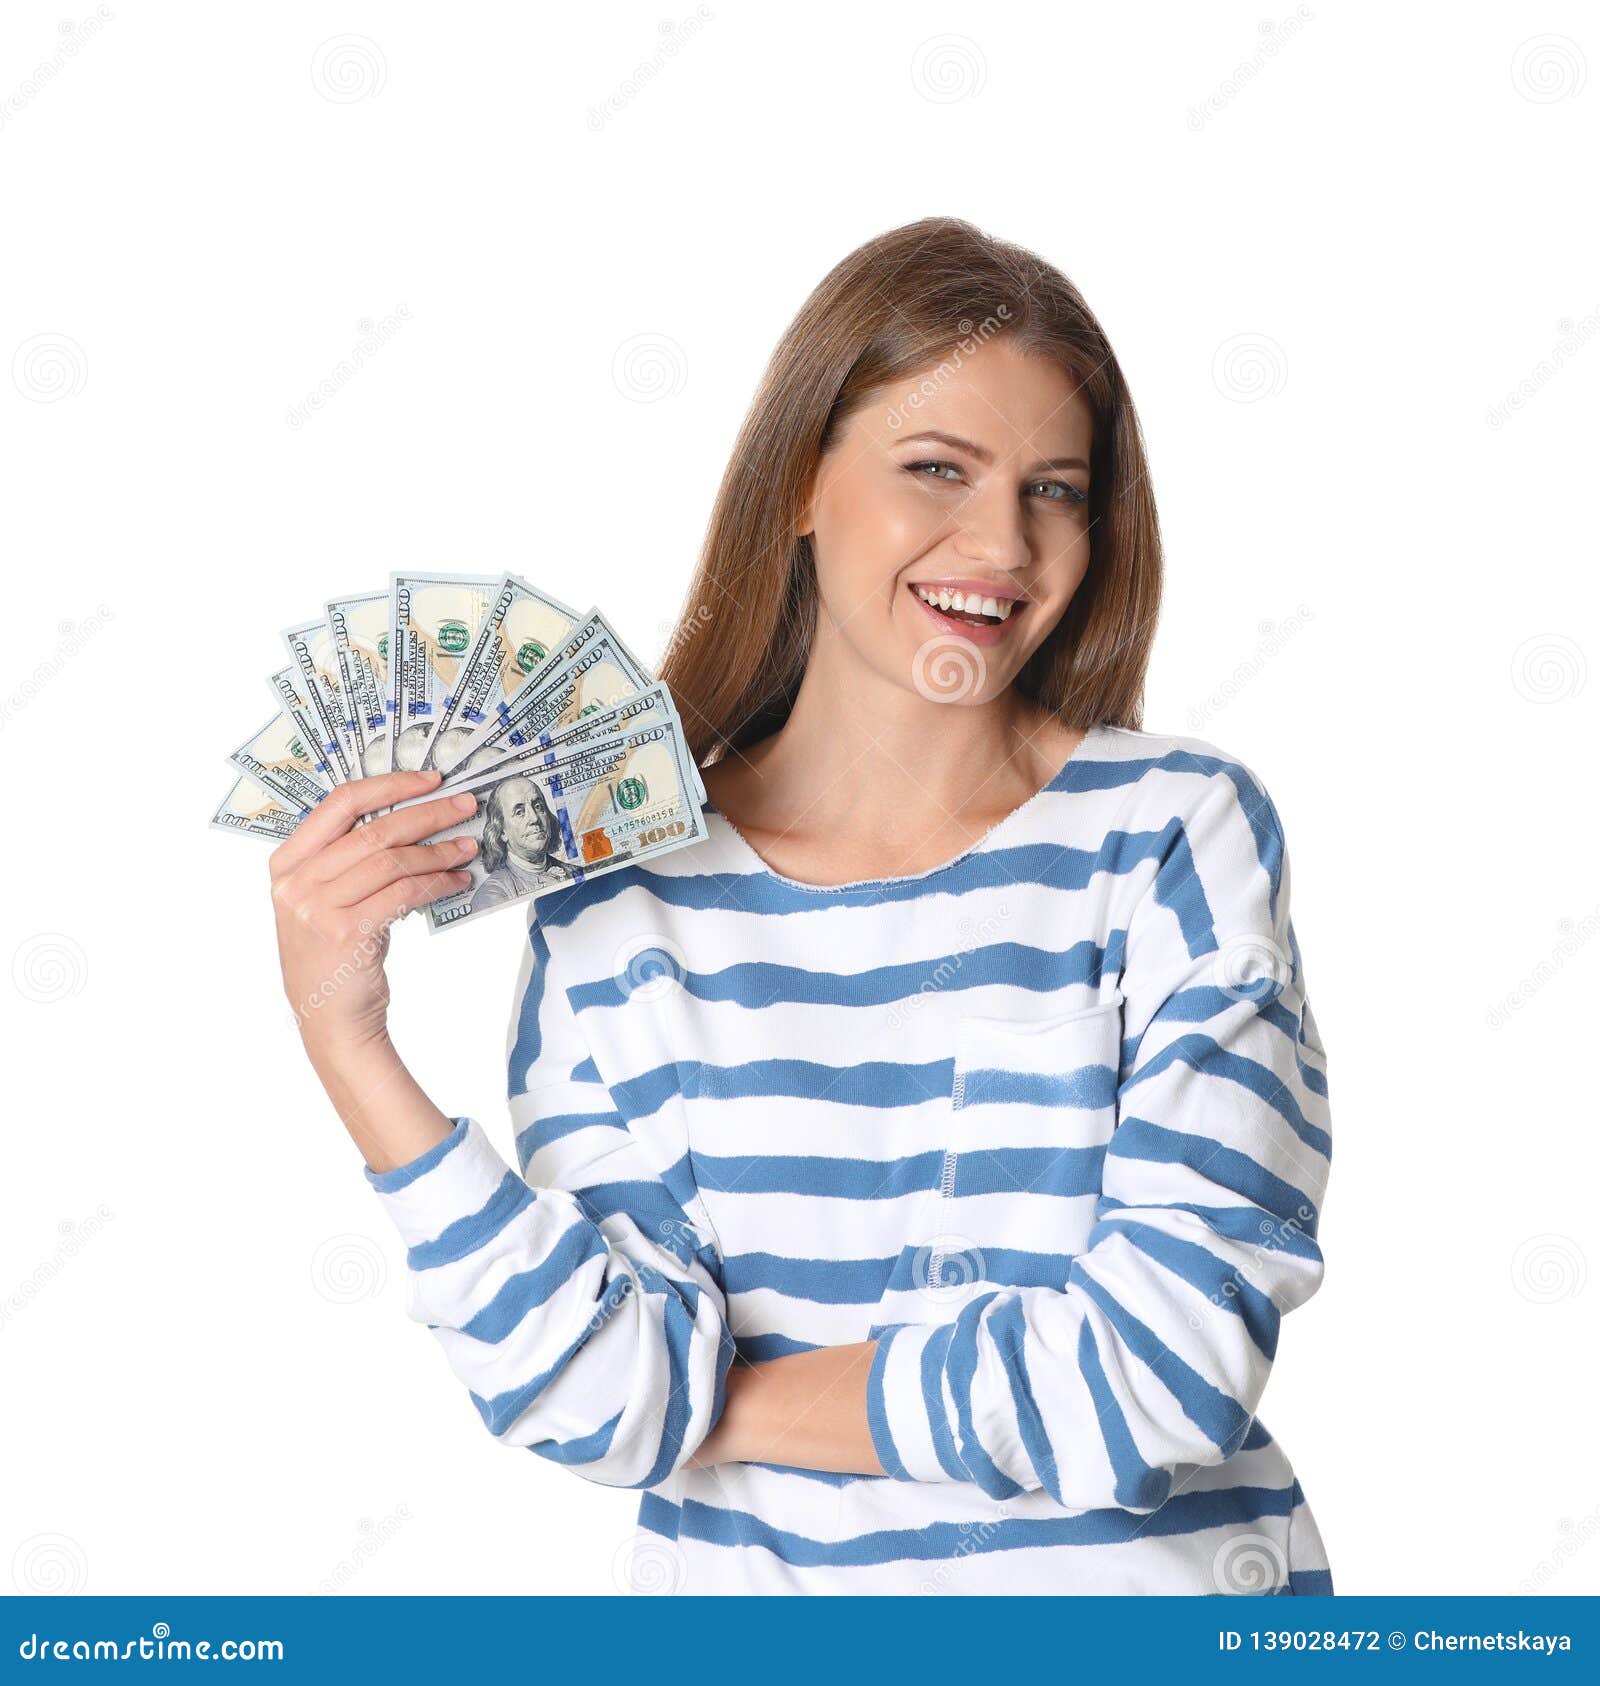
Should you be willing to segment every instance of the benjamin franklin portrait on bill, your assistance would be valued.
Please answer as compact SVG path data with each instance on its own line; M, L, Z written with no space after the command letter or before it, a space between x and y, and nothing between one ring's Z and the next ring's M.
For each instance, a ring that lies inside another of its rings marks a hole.
M485 803L487 811L481 836L479 858L488 874L475 891L470 904L472 912L514 900L549 886L554 880L572 877L576 867L560 856L560 829L539 785L531 778L520 775L509 777L494 786Z

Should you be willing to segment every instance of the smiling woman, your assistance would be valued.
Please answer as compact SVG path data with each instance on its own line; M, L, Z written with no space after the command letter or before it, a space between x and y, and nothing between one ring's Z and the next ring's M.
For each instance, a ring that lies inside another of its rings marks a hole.
M1287 842L1265 784L1218 745L1142 729L1142 690L1160 592L1158 528L1133 408L1110 345L1075 289L1043 260L952 219L930 219L872 240L826 277L780 342L733 453L664 672L710 795L704 844L563 888L532 903L507 1059L517 1171L475 1122L434 1108L386 1044L378 985L351 993L352 1031L320 1019L310 1051L408 1248L409 1313L432 1329L492 1435L602 1483L640 1487L651 1561L686 1591L1317 1593L1333 1584L1317 1527L1288 1457L1255 1413L1278 1351L1280 1320L1320 1285L1319 1222L1332 1154L1326 1064L1290 912ZM360 783L319 807L279 862L285 973L330 966L337 884L363 866L346 831ZM508 791L496 838L510 869L543 846L545 822ZM408 844L387 817L365 827L369 844Z

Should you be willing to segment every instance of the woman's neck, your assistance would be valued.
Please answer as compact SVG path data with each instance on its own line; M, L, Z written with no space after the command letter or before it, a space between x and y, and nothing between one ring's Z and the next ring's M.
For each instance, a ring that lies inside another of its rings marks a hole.
M1036 793L1065 761L1081 734L1012 689L984 704L937 702L869 673L833 672L813 657L784 727L760 743L727 755L705 774L711 800L777 870L811 882L820 871L841 882L880 871L890 875L924 870L954 856Z

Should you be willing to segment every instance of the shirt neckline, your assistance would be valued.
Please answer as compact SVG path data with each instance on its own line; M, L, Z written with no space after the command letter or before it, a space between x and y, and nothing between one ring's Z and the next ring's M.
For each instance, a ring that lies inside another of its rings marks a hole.
M719 820L737 851L742 852L761 874L792 889L823 895L853 892L884 886L897 886L915 883L946 873L978 853L992 846L1000 836L1046 795L1058 787L1071 766L1105 728L1098 724L1090 726L1050 779L1029 797L999 820L964 850L951 859L918 873L867 878L826 885L810 883L789 877L767 863L726 815L710 800L703 804L703 812Z

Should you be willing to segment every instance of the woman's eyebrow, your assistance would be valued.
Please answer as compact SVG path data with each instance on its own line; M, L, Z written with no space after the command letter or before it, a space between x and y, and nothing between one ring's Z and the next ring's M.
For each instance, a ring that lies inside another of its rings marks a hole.
M987 465L991 465L995 459L993 453L980 444L958 436L935 430L929 430L905 437L897 443L911 443L924 440L940 443L962 450ZM1068 469L1077 468L1087 471L1088 465L1081 457L1065 457L1041 460L1034 465L1034 469Z

